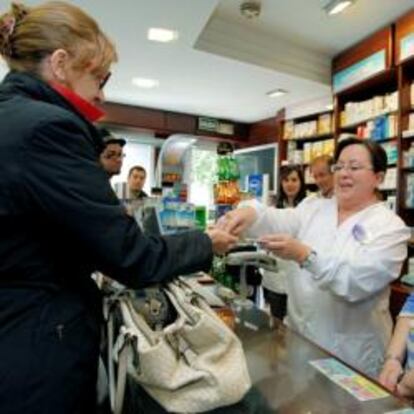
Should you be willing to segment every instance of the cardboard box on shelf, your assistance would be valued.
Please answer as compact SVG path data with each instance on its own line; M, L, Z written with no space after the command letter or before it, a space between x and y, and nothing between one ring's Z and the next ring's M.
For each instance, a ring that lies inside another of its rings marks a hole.
M307 164L311 162L312 154L312 144L310 143L305 143L303 149L303 162Z
M334 139L331 139L323 141L323 154L333 156L335 148L335 141Z
M323 155L323 151L324 147L323 141L318 141L314 143L313 142L312 153L312 160L315 158L320 156Z
M294 122L292 121L286 121L284 125L284 139L291 139L293 138L294 130Z
M331 133L333 129L332 126L332 114L323 114L318 117L318 122L317 131L318 135L327 134Z

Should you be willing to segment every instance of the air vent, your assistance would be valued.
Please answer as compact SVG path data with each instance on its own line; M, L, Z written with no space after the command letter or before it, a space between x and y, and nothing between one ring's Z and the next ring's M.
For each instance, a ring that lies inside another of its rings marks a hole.
M260 14L261 9L261 5L260 1L256 1L252 0L250 1L243 1L240 6L240 11L243 16L248 19L252 19L257 18Z

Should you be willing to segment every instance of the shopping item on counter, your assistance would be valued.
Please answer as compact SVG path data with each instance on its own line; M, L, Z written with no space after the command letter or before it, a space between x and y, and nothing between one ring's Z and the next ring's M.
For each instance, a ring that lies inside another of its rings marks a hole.
M105 299L105 315L108 321L108 344L110 391L111 404L114 413L118 414L122 412L127 374L140 385L169 412L184 413L199 413L236 403L242 399L251 386L251 382L241 342L210 307L205 299L190 282L182 277L164 286L163 290L176 317L172 322L157 327L140 306L134 305L135 291L125 289L113 294ZM118 364L115 376L114 364Z

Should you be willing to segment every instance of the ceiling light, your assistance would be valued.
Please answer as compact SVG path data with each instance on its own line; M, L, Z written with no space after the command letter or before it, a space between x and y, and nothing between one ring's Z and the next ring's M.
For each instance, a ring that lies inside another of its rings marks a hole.
M285 90L281 89L277 89L272 91L267 92L267 96L271 98L279 97L284 95L288 92Z
M333 104L329 104L324 107L328 110L333 110L334 106Z
M344 0L346 1L342 1L333 6L328 12L328 14L333 15L338 14L345 10L346 8L352 4L350 0Z
M329 0L324 6L325 11L330 15L334 15L340 13L355 2L355 0Z
M133 85L137 86L138 87L148 89L152 88L160 86L159 85L159 81L154 79L144 78L133 78L132 81Z
M150 28L148 31L147 38L152 41L163 42L165 43L170 42L177 39L178 37L178 32L171 30L160 28Z

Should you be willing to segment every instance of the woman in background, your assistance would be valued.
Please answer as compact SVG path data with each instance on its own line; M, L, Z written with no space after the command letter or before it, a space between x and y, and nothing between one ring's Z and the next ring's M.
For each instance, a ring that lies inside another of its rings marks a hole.
M283 165L280 170L280 184L279 189L276 200L276 208L296 207L306 196L306 188L304 180L303 172L301 167L297 165Z
M269 303L271 315L273 316L275 325L278 325L285 318L287 311L287 305L288 297L286 291L286 278L290 270L290 262L278 259L278 267L279 271L276 273L268 271L263 271L263 279L262 283L264 290L265 299ZM280 184L278 194L276 200L276 207L281 208L292 208L299 204L306 196L306 188L302 168L297 165L286 165L281 167L280 172Z

